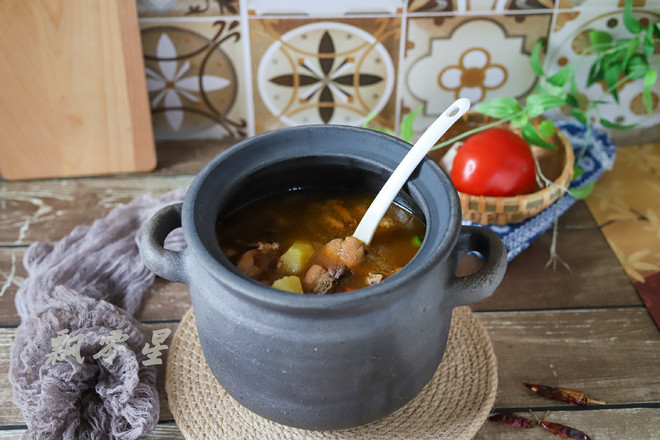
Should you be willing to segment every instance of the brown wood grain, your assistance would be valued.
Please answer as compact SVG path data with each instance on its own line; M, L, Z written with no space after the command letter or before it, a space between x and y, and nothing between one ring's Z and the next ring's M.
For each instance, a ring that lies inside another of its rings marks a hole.
M569 265L570 270L560 264L554 269L545 265L549 261L552 232L548 231L536 240L524 251L509 263L504 279L492 296L472 306L474 310L536 309L540 308L637 305L642 303L634 287L600 231L596 229L564 229L559 232L557 243L557 253ZM473 261L464 263L474 269L480 264L475 257L467 256Z
M186 439L174 423L160 423L153 431L148 434L141 437L142 440L182 440ZM0 440L20 440L23 434L27 430L24 428L15 428L17 429L0 430Z
M0 182L0 246L28 244L35 241L55 241L68 234L75 226L90 224L95 220L104 216L113 208L127 203L139 196L147 194L156 196L177 188L186 187L190 184L193 176L164 176L160 177L138 176L123 176L111 179L105 178L82 178L78 179L17 182Z
M154 284L143 294L142 303L136 314L136 318L145 321L179 320L191 305L188 287L183 284L170 282L156 276ZM14 303L16 292L27 275L22 260L27 248L0 248L0 326L17 326L20 322Z
M131 0L103 1L69 1L59 0L37 1L7 0L0 3L0 26L6 33L0 41L0 51L3 55L3 62L0 66L0 114L0 130L3 146L3 155L0 168L5 178L16 179L90 175L151 170L156 164L155 151L135 2Z
M660 439L657 427L660 426L660 411L655 408L635 408L633 409L616 409L580 412L570 411L554 411L545 417L549 420L567 425L583 431L595 439L633 439L656 440ZM523 431L500 423L486 422L475 436L474 440L544 439L554 438L538 427ZM186 439L174 423L160 423L155 430L142 438L146 440L183 440ZM19 428L4 431L0 431L0 440L19 440L26 429ZM529 414L521 413L519 414L531 418ZM220 440L235 440L233 439L216 439Z
M611 404L635 402L660 402L660 335L644 307L628 308L567 310L551 310L520 312L485 312L476 314L486 329L492 341L498 361L499 384L495 407L511 407L550 406L558 403L535 394L523 387L522 382L535 383L582 390L594 398Z
M554 411L547 415L544 419L552 422L559 423L578 429L584 432L594 440L618 439L635 440L660 440L660 409L654 408L634 408L632 409L617 409L590 411ZM525 430L518 429L501 423L486 422L478 432L474 440L551 439L556 438L538 426ZM517 413L520 415L532 419L530 413ZM544 412L538 412L537 417L544 417Z

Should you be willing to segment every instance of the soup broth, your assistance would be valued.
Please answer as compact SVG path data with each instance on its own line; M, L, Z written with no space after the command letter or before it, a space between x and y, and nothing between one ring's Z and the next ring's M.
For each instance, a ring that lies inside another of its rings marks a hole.
M392 204L375 233L370 245L363 248L361 243L351 236L374 197L370 194L339 190L302 189L295 190L258 200L239 209L217 223L216 232L220 247L229 260L248 276L260 282L280 289L302 293L327 294L354 290L378 283L397 272L413 258L424 238L425 226L421 220L400 206ZM343 255L341 261L328 253L328 249L333 247Z

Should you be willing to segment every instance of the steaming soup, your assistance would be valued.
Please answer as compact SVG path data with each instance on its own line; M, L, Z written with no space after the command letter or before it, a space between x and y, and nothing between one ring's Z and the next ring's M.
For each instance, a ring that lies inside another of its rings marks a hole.
M378 283L393 275L412 259L424 239L425 227L422 221L400 206L392 205L381 222L370 245L366 247L351 235L373 199L373 195L353 191L304 189L271 196L253 202L237 210L217 224L216 231L220 247L229 260L246 275L262 283L284 290L301 293L326 294L350 291Z

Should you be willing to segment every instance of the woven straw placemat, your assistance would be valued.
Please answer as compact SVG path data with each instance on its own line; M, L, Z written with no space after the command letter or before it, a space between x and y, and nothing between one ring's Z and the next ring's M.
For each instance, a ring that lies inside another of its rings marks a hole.
M239 404L220 386L206 363L200 344L192 308L185 314L171 342L166 366L166 388L170 407L179 428L186 439L246 439L338 439L345 440L372 439L449 439L454 440L471 439L483 424L494 402L497 385L496 359L487 333L468 307L454 308L448 342L442 362L432 379L417 397L388 417L360 427L338 431L309 431L281 425L258 416Z

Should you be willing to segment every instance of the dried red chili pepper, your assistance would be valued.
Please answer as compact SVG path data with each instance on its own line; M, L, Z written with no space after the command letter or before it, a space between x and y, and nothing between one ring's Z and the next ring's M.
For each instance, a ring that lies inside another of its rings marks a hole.
M524 429L528 429L532 427L532 422L528 419L524 417L508 412L493 415L487 418L489 421L505 423L512 426Z
M564 438L575 440L592 440L589 436L583 432L578 430L561 424L550 422L544 420L539 422L540 426L557 436Z
M558 388L536 384L523 383L523 385L532 391L551 399L563 401L576 405L585 406L591 403L603 405L607 403L600 401L589 398L587 394L581 391L573 390L572 389Z

